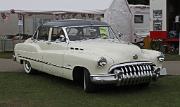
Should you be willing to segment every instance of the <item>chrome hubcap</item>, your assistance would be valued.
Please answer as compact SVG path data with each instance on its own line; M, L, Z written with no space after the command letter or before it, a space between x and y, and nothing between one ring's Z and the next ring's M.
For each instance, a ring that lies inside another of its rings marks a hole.
M31 69L31 66L29 62L27 61L25 61L24 64L25 71L28 73L30 73Z

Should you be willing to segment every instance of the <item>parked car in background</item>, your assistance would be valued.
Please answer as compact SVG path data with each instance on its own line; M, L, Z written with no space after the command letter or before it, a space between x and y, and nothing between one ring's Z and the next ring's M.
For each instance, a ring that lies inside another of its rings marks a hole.
M159 52L151 50L140 49L140 48L130 43L124 42L118 39L109 25L103 22L96 21L74 20L65 20L59 21L49 22L39 27L35 33L32 38L27 39L24 43L20 43L15 46L15 57L18 62L24 65L25 72L29 74L37 71L38 70L50 74L72 80L82 83L86 92L92 92L96 89L96 85L103 84L114 84L118 86L137 85L149 85L150 81L156 80L162 75L166 75L166 70L162 66L164 59L164 55Z

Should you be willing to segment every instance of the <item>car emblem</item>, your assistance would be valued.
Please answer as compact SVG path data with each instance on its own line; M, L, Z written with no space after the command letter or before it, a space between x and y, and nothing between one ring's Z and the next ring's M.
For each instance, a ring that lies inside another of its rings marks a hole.
M137 60L138 59L138 55L134 55L133 58L133 59Z

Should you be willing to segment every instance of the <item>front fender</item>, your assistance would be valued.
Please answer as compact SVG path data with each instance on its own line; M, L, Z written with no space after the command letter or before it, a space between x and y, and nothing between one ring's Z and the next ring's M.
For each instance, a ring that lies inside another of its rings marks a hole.
M142 49L142 58L148 61L149 61L153 62L156 66L161 67L162 67L163 62L158 61L158 58L161 54L161 52L152 50Z
M89 70L90 74L99 74L108 73L109 68L113 63L112 59L105 56L95 55L97 54L91 54L87 52L83 52L75 51L77 52L73 51L69 51L71 52L66 53L64 57L65 58L64 61L64 65L67 66L71 66L72 69L77 66L83 67ZM106 58L108 63L107 65L103 67L100 67L96 64L98 64L98 60L102 57L105 57Z

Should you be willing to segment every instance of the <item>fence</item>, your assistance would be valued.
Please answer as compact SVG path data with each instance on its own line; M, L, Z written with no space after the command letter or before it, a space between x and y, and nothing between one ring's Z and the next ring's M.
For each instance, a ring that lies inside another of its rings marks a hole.
M14 51L14 48L17 43L22 43L23 41L24 40L19 40L5 39L0 39L0 52L3 52Z

